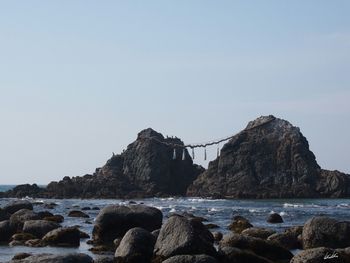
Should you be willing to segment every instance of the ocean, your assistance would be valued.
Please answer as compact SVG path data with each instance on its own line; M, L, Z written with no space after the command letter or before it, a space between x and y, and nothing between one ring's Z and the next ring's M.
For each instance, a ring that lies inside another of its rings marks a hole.
M0 192L5 192L15 187L17 185L0 185Z
M143 203L150 206L156 207L162 211L165 220L170 213L177 213L188 212L198 216L202 216L208 219L208 223L218 224L219 228L212 231L220 231L224 233L228 232L227 227L230 223L234 215L240 215L246 217L255 227L265 227L280 231L292 226L302 225L310 218L317 215L324 215L333 217L339 220L348 220L350 217L350 199L293 199L259 200L216 200L197 198L152 198L146 199L132 200L138 203ZM128 201L122 200L95 200L65 199L61 200L49 199L37 199L32 201L40 203L49 203L54 202L59 205L49 212L56 214L60 214L65 217L64 226L72 226L76 225L80 226L81 230L91 235L93 227L93 224L86 223L86 219L82 218L71 218L67 217L69 210L87 207L97 207L102 208L111 204L128 204ZM22 252L37 253L62 253L79 252L88 254L94 257L99 257L91 254L88 250L91 246L87 245L86 240L82 240L79 248L56 248L52 247L34 248L18 246L12 247L2 245L0 248L0 262L5 262L11 259L14 254ZM267 216L273 212L278 212L283 218L285 223L279 224L270 224L266 222ZM93 223L99 212L94 210L85 211L91 218L87 220ZM44 211L42 205L34 205L34 211ZM0 206L2 206L11 200L6 199L0 199Z

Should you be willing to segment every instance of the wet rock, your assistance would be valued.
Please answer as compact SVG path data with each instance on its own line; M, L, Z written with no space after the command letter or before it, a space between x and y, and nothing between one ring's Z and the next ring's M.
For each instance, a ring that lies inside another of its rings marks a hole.
M58 223L62 223L64 221L64 217L61 215L54 215L52 216L43 218L43 220L54 222Z
M222 263L272 263L274 262L266 258L257 255L253 253L248 250L244 250L234 247L223 247L219 249L220 261Z
M90 218L88 217L90 216L85 213L81 211L77 210L73 210L68 213L68 217L75 217L86 218Z
M80 232L77 228L73 227L63 227L65 228L61 228L55 229L47 233L42 239L42 240L45 244L53 246L74 247L78 247L80 244Z
M33 210L33 206L29 201L23 200L17 200L19 201L14 201L8 204L3 207L3 211L7 213L12 214L22 209Z
M252 227L244 230L243 230L241 234L249 236L263 239L267 239L267 238L275 233L277 233L273 230L264 228Z
M115 258L118 263L149 263L152 257L153 253L154 245L156 240L154 236L149 232L141 228L133 228L128 231L124 236L115 252Z
M233 218L233 222L229 225L228 229L235 233L241 233L242 231L251 227L253 227L253 225L245 218L240 216L236 216Z
M285 232L283 233L276 233L268 237L267 240L272 242L280 246L290 250L295 249L301 249L302 247L302 245L297 236L290 232Z
M18 241L14 240L10 242L9 245L10 247L19 246L23 246L24 244L24 242L22 241Z
M335 219L327 217L322 216L318 216L312 218L305 223L302 234L302 240L304 249L320 247L339 248L344 248L350 246L350 222L346 221L340 222Z
M60 255L42 254L34 255L18 260L11 260L10 263L34 263L32 262L41 263L89 263L93 263L93 259L89 256L84 254L80 254L74 253L75 254Z
M291 263L317 263L321 262L338 263L349 263L350 261L349 257L345 255L345 254L330 248L321 247L317 248L309 249L302 251L292 258Z
M51 231L60 227L60 225L54 222L52 222L44 220L29 220L25 222L23 226L23 232L31 234L37 237L37 238L41 238L46 234Z
M13 260L18 260L26 258L32 255L33 254L25 253L19 253L15 255L12 259Z
M37 213L36 213L31 210L25 209L21 209L11 215L10 219L10 223L13 228L18 232L22 231L23 226L26 221L33 220L39 220L40 218Z
M91 210L91 208L89 207L83 207L82 210L85 211Z
M119 237L123 237L126 232L130 229L136 227L141 227L149 231L153 231L160 228L162 223L162 218L163 216L161 211L155 208L142 205L123 206L113 205L112 206L108 206L102 209L96 219L94 228L93 229L93 238L96 244L99 243L112 243L114 239Z
M275 244L265 240L258 238L243 235L232 233L224 236L220 244L220 248L227 247L234 247L245 250L250 250L259 256L264 257L268 259L273 261L284 260L290 260L294 255L288 250Z
M196 220L190 220L184 217L178 216L172 216L162 226L154 248L154 257L157 263L170 257L177 255L183 255L206 254L215 257L217 254L213 246L214 240L212 235L205 227L202 223Z
M14 234L15 230L14 229L11 225L9 220L5 220L5 221L0 222L0 242L8 242L13 234Z
M177 255L179 256L174 256L162 262L165 263L217 263L218 261L214 258L210 256L204 255Z
M25 240L25 245L29 247L42 247L46 245L42 242L42 240L40 239L31 239L26 241Z
M16 233L18 234L14 234L11 238L11 240L19 241L23 241L24 242L31 239L35 239L37 237L32 234L28 233Z
M115 250L113 246L109 245L96 245L98 246L94 246L88 250L95 254L101 255L113 253L114 249Z
M41 211L37 213L40 218L40 219L44 219L46 217L51 217L54 215L48 211Z
M299 128L295 127L287 121L271 116L263 116L249 123L245 129L236 135L227 143L223 147L219 157L215 160L209 163L208 169L199 176L188 189L187 194L190 196L196 196L209 197L217 195L229 198L261 198L316 197L322 196L317 190L320 177L320 168L316 161L314 154L310 151L308 141L302 134Z
M80 233L80 238L83 239L87 239L91 237L86 233L80 230L79 229Z
M270 223L283 223L283 220L281 216L277 213L273 213L269 215L267 219L267 222Z

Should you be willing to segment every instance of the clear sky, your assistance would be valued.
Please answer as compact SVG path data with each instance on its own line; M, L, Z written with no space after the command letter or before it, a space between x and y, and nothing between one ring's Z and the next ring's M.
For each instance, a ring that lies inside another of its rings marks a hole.
M261 115L271 114L288 120L299 127L308 140L319 164L324 168L350 172L350 1L344 0L324 1L320 0L270 1L209 1L205 0L141 1L40 1L0 1L0 184L35 183L43 184L67 176L76 176L91 172L104 164L113 152L118 153L134 140L141 129L151 127L166 135L176 135L187 143L207 141L236 133L246 126L247 122ZM214 158L215 149L209 150L209 158ZM194 160L205 165L202 159ZM204 153L198 152L200 158Z

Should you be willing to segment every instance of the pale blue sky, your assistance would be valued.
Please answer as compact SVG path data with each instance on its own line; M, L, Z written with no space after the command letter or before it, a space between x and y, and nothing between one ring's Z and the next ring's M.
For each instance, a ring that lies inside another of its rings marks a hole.
M187 0L161 1L33 1L0 1L0 117L1 125L0 148L0 184L21 183L45 183L67 176L75 176L93 172L95 168L103 165L113 151L118 153L136 138L136 134L144 128L152 127L166 135L176 135L188 143L205 141L233 134L244 128L248 121L262 115L272 114L285 119L300 127L322 168L337 169L350 173L350 15L350 1L279 1L191 1ZM214 158L215 149L209 150L209 158Z

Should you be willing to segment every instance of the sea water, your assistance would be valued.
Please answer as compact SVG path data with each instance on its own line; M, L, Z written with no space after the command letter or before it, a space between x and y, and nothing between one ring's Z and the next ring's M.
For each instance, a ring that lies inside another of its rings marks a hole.
M198 198L152 198L146 199L132 200L137 203L141 203L160 209L163 213L165 221L169 214L186 212L209 219L207 223L212 223L217 224L220 228L213 231L228 232L227 227L230 223L234 215L240 215L249 219L252 224L257 227L265 227L280 231L292 226L302 225L310 218L317 215L331 216L339 220L348 220L350 217L350 199L297 199L241 200L217 200ZM57 199L31 199L31 201L39 203L49 203L53 202L57 204L55 208L49 211L54 214L60 214L64 216L66 220L61 224L64 226L71 226L78 225L82 231L87 232L91 237L94 221L99 212L98 210L89 210L85 211L90 217L89 219L83 218L71 218L67 217L69 210L76 210L85 207L97 207L102 208L108 205L120 205L129 203L130 201L114 199L103 200ZM79 248L56 248L52 247L34 248L19 246L11 247L4 245L0 246L0 262L5 262L11 259L14 254L22 252L37 253L51 253L58 254L74 252L86 253L94 257L88 250L91 246L86 244L86 240L82 240ZM278 213L284 218L284 223L280 224L270 224L265 221L268 215L274 212ZM36 212L45 210L42 205L35 205L34 209ZM0 199L0 207L12 200L9 199Z

